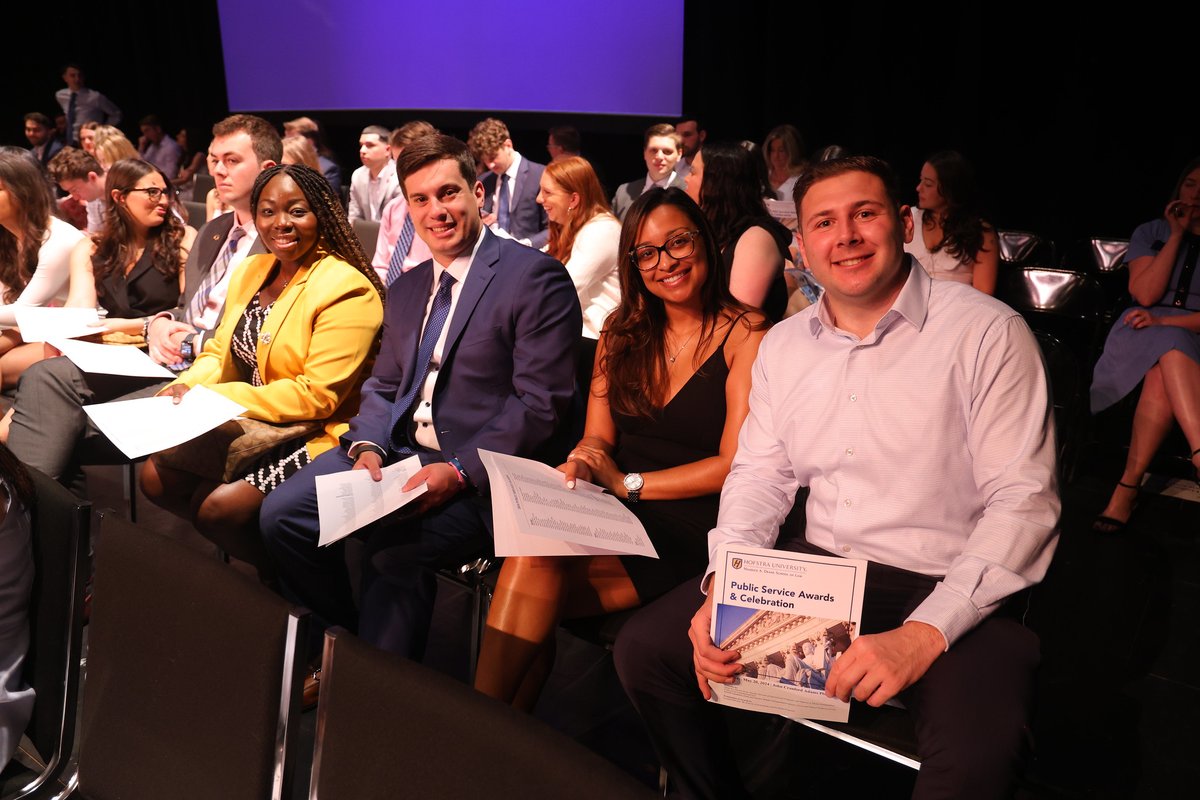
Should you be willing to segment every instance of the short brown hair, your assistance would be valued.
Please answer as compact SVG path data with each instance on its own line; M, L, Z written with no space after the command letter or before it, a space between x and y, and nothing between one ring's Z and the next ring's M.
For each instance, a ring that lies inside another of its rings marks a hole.
M476 181L475 162L468 145L456 138L441 134L435 134L418 138L404 149L396 163L397 177L407 199L406 179L414 172L436 161L447 159L455 161L461 174L469 187L473 187Z
M419 138L440 133L433 125L423 120L415 120L406 123L392 132L389 142L390 147L406 147Z
M467 141L470 153L477 162L484 162L489 160L511 136L507 127L502 121L494 118L486 118L475 125L470 132Z
M86 180L89 173L94 173L98 176L102 175L104 171L92 155L81 149L69 146L59 151L48 163L48 171L55 182L61 185L65 180Z
M318 131L320 126L311 118L302 116L292 120L287 121L283 123L285 129L292 129L292 133L298 135L302 135L311 131Z
M803 198L815 183L851 172L864 172L880 178L891 201L898 211L903 204L895 173L887 162L874 156L848 156L827 161L817 162L802 172L798 178L793 190L793 199L799 218L799 208Z
M212 133L213 138L229 136L239 132L245 132L251 139L253 151L260 164L268 161L281 162L283 149L280 135L272 125L260 117L246 114L235 114L220 121L213 126Z
M665 123L652 125L644 131L643 143L643 149L649 146L650 139L654 137L668 137L673 140L677 150L681 145L681 138L675 129L673 125Z

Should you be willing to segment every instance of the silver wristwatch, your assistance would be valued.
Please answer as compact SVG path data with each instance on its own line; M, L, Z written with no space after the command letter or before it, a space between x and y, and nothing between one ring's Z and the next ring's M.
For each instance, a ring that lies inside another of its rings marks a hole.
M624 476L623 482L628 494L627 498L629 502L634 503L638 502L640 496L640 492L644 484L643 476L639 473L629 473Z

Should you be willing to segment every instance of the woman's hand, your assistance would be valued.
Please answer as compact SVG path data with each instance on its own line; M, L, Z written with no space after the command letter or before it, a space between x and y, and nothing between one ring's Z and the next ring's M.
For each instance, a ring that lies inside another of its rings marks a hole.
M1172 200L1165 208L1164 215L1170 227L1172 235L1180 234L1188 229L1196 219L1200 208L1194 205L1177 200Z
M180 403L183 397L191 388L185 384L172 384L159 392L156 396L168 396L173 398L173 403L177 405Z
M1124 318L1124 323L1129 327L1135 329L1141 329L1158 324L1158 318L1151 314L1149 310L1142 308L1131 310Z
M591 470L587 463L579 459L573 451L571 455L566 462L558 466L557 469L564 474L566 487L574 490L577 480L581 480L592 482L592 475Z
M623 485L624 472L619 469L607 451L597 447L581 443L574 448L568 457L568 465L572 462L579 462L590 472L591 478L586 478L582 475L577 476L597 484L621 496L624 490Z

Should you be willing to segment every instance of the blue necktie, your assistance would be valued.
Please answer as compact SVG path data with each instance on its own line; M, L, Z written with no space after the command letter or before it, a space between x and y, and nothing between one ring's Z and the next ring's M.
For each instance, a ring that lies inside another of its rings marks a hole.
M411 215L406 212L405 220L390 260L385 283L386 287L390 287L403 271L403 264L411 248L415 234L415 229Z
M411 454L413 450L410 444L407 430L400 428L401 423L407 418L409 409L420 392L427 377L435 348L450 311L452 286L457 280L446 269L442 274L420 342L414 367L412 383L406 393L396 401L392 410L389 425L393 450L402 455Z
M510 226L510 200L509 177L506 173L501 176L501 184L498 198L497 219L498 227L506 232L511 233Z

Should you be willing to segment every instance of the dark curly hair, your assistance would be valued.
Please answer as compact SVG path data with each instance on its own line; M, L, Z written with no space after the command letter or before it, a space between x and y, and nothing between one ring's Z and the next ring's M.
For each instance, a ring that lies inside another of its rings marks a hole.
M697 255L702 253L708 264L707 277L701 288L702 319L697 352L703 351L710 343L723 313L743 314L752 310L730 295L728 273L722 266L713 231L700 207L683 191L675 187L664 189L655 187L642 194L629 209L622 224L618 253L621 301L605 324L606 350L598 368L607 379L607 399L614 412L631 416L650 417L661 408L669 384L666 341L667 318L663 300L649 291L631 255L644 220L655 210L663 206L678 207L700 234Z
M303 164L279 164L263 170L258 176L251 192L251 208L256 217L259 200L264 187L277 175L284 174L293 180L300 188L317 219L322 244L329 253L352 265L368 279L381 297L385 297L386 291L346 216L339 199L321 173Z
M975 262L983 246L985 232L989 228L984 221L979 194L972 167L958 151L946 150L931 154L926 161L934 170L937 175L939 192L948 204L942 221L943 241L932 250L942 250L961 262ZM925 226L936 224L929 214Z
M92 265L98 297L104 298L103 279L117 271L123 271L134 259L137 245L131 214L126 206L113 200L112 193L116 191L127 197L131 189L146 175L156 173L162 178L172 207L176 204L171 182L159 168L147 161L136 159L124 159L114 163L107 173L105 184L105 224L92 257ZM178 215L169 210L162 223L147 230L144 246L151 253L154 268L166 277L177 277L183 266L181 247L187 228Z
M703 163L702 181L700 191L700 206L711 225L719 247L718 254L734 244L734 235L748 219L757 219L768 215L763 197L775 195L765 183L765 169L760 168L761 159L737 143L706 143L701 152Z

